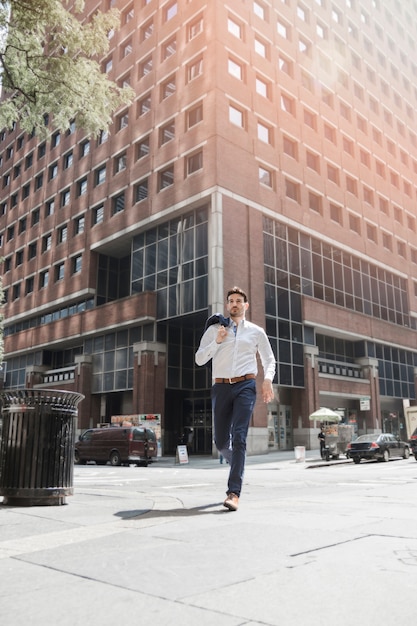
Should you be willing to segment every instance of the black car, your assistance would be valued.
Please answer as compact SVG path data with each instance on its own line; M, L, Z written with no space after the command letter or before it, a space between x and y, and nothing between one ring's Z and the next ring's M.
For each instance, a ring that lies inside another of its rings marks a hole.
M380 434L368 434L359 436L356 440L348 444L347 451L348 456L353 459L354 463L360 463L361 459L376 459L379 461L389 461L391 457L401 457L408 460L410 453L410 448L408 443L401 441L391 433L384 433Z
M412 452L417 462L417 428L416 428L410 437L409 442L409 444Z

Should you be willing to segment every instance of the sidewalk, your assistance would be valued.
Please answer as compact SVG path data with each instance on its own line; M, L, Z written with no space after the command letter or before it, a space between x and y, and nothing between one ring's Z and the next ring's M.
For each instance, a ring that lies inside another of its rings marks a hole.
M417 550L416 509L411 507L416 482L373 485L371 500L368 485L352 484L336 490L339 471L323 465L317 451L306 451L306 462L296 462L293 450L249 457L239 512L228 512L222 505L228 466L212 458L191 456L189 465L177 466L173 457L164 457L149 468L116 468L91 465L75 467L75 493L65 506L19 507L0 506L0 619L5 626L107 626L127 622L147 623L157 626L289 626L335 622L340 626L351 626L351 606L367 623L387 598L401 598L402 619L412 619L415 568ZM384 615L386 626L393 626L398 616L392 621ZM403 467L413 473L415 463ZM323 593L327 612L323 615ZM370 476L370 469L358 475Z

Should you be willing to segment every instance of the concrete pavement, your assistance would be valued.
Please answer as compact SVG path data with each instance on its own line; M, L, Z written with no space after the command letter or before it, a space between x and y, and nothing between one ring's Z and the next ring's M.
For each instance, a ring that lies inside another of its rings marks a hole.
M190 465L178 467L172 458L163 458L150 468L114 468L75 467L75 495L67 498L66 506L40 507L0 507L0 620L5 626L106 625L127 622L167 625L230 626L263 624L281 626L336 623L343 626L357 622L367 624L379 619L389 626L413 617L412 609L417 577L417 535L415 495L417 465L414 460L392 463L380 482L380 465L365 467L334 468L320 462L317 451L307 452L306 462L296 463L293 451L248 458L245 481L239 512L228 512L222 505L228 468L214 459L190 457ZM398 611L383 611L395 605Z

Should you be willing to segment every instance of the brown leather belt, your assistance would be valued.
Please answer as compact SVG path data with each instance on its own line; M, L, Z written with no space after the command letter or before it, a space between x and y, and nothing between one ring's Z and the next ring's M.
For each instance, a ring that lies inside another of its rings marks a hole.
M239 376L231 378L215 378L215 382L216 384L223 383L232 384L243 381L256 378L255 374L247 374L245 375Z

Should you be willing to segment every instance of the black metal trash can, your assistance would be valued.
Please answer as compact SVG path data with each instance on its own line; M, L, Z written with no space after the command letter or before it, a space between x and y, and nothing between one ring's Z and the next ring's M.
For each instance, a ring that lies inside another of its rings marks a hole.
M0 391L1 410L3 422L0 440L0 494L5 505L20 506L57 505L65 504L65 496L73 494L73 475L75 434L78 403L84 398L83 394L58 390L44 390L27 389L23 390Z

